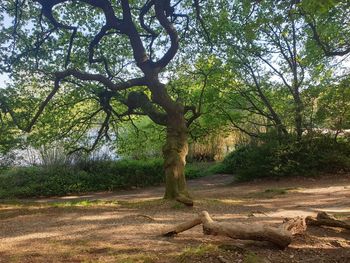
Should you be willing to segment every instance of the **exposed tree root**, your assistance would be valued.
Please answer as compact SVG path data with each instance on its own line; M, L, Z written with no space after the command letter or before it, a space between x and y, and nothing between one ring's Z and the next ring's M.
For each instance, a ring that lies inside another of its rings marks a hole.
M193 200L191 198L181 194L180 195L176 197L176 201L177 201L186 205L187 206L193 206L194 204Z
M320 226L324 226L337 227L341 228L348 229L350 230L350 224L347 223L343 221L337 219L330 215L325 212L319 212L316 217L316 218L309 216L305 219L307 225Z
M172 236L185 231L202 223L204 235L215 235L226 236L235 239L247 240L268 241L276 245L281 248L287 247L292 241L292 236L305 230L305 222L301 217L286 221L279 227L275 227L260 223L245 224L243 223L225 223L217 222L212 219L207 211L202 211L197 217L191 221L180 224L162 233L163 236Z

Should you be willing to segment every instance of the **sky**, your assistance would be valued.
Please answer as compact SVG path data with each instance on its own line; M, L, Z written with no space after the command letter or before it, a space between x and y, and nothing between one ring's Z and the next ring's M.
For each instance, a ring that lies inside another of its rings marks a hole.
M7 81L8 82L9 80L8 75L6 74L0 74L0 89L5 87ZM11 19L7 16L5 14L4 19L4 20L1 24L6 27L7 26L11 24L12 23Z
M0 89L5 87L6 86L6 82L8 82L8 80L9 80L7 75L3 74L0 74Z

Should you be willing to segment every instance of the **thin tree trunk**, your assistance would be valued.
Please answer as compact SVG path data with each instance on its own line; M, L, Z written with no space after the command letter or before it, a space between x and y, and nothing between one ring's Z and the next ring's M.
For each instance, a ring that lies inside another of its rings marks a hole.
M297 58L298 54L297 43L296 25L293 14L291 17L292 27L292 45L293 49L292 50L292 55L293 53L291 64L292 62L293 80L293 95L295 106L295 122L297 137L298 140L301 140L303 131L303 103L300 94L300 87L302 83L302 80L303 76L301 75L299 79L298 66L301 70L302 69L302 65L298 63ZM291 9L294 8L292 4Z
M164 165L166 180L166 189L164 197L166 199L175 199L187 205L193 206L193 202L191 198L187 189L185 175L184 171L186 163L186 157L188 153L188 132L185 119L183 114L181 111L173 114L168 114L167 134L166 138L166 142L163 148L164 161Z
M299 90L296 89L294 98L295 102L295 124L296 128L297 138L299 141L302 137L303 129L303 115L302 117L303 111L303 105L302 101L300 97Z
M288 132L280 117L273 107L268 98L264 93L261 86L260 82L259 82L257 77L254 72L253 68L250 65L246 65L250 71L252 77L255 84L255 87L258 95L265 106L268 110L277 129L278 135L281 139L281 137L286 137L288 136ZM254 105L256 104L252 103L254 107Z

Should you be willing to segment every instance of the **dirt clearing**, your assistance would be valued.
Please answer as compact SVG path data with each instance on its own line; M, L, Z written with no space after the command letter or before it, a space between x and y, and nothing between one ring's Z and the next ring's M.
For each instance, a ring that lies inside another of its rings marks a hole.
M328 227L310 227L304 234L297 236L290 246L282 251L268 243L247 241L232 240L228 238L203 235L201 227L196 227L173 238L161 237L157 235L170 226L194 218L199 211L207 210L215 220L223 222L237 221L246 223L258 221L279 225L285 217L316 215L318 211L325 211L342 220L350 222L350 175L341 175L324 176L318 179L306 178L294 178L277 181L263 181L229 185L232 179L230 175L216 175L189 182L197 202L192 209L175 202L166 201L161 199L163 188L159 187L115 193L102 193L46 199L40 199L17 202L3 202L0 207L0 262L148 262L215 262L219 263L234 262L250 263L263 262L350 262L350 231Z

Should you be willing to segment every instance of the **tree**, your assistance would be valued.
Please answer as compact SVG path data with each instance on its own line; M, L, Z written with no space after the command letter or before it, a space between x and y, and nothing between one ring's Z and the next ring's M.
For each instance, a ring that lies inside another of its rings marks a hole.
M215 10L219 10L215 17L207 23L212 32L215 49L218 55L226 66L225 73L228 79L226 86L232 89L227 89L227 103L231 104L231 111L221 107L227 116L237 128L251 136L258 136L259 130L270 130L274 128L279 138L284 138L295 134L300 141L304 130L310 127L310 113L306 110L310 107L305 100L305 91L313 86L319 86L327 77L329 81L336 67L330 64L330 59L326 60L315 43L307 22L304 16L300 14L300 2L291 0L292 1L262 1L258 2L252 1L243 1L239 2L223 1L217 2ZM323 17L331 20L331 15L327 13ZM241 112L244 118L237 115L237 111ZM247 129L249 125L253 127L254 131ZM333 24L340 26L339 21ZM340 12L339 6L335 12Z
M321 49L323 54L328 57L344 56L350 53L350 38L349 23L350 5L349 1L343 0L338 1L332 0L323 1L313 0L298 0L298 7L299 11L304 18L310 30L310 35L314 43L319 47L314 49L316 50Z
M75 108L75 114L79 115L87 110L91 110L91 114L87 114L78 122L72 122L70 130L76 125L83 123L91 127L94 118L100 122L95 142L87 151L93 149L103 137L107 136L111 125L119 121L123 121L133 115L146 115L158 125L166 126L166 141L163 149L166 184L165 198L177 199L190 205L192 204L186 185L184 170L188 148L188 127L201 113L194 107L185 107L181 101L174 100L169 94L167 87L161 80L167 67L172 61L179 50L180 40L184 37L191 26L191 15L203 24L200 14L200 2L179 1L175 2L158 0L136 1L82 0L78 1L68 0L39 0L35 1L17 0L3 2L0 7L7 17L13 17L13 25L1 31L1 54L3 58L1 65L2 72L10 73L16 84L15 89L21 89L21 83L24 87L28 81L35 79L42 87L41 92L48 92L44 99L36 94L29 96L34 101L42 100L34 115L29 118L14 114L13 119L21 119L19 126L29 133L38 122L40 117L56 102L60 102L59 96L64 97L65 104ZM56 117L51 112L51 119ZM47 91L49 83L52 88ZM73 99L68 96L74 94ZM13 106L17 103L14 99Z
M0 156L4 154L5 155L11 151L13 149L17 147L20 142L19 132L17 128L16 130L16 126L11 120L11 119L10 115L14 113L8 110L7 104L4 103L3 95L1 93L0 95L0 135L1 133L0 140Z
M318 104L317 111L315 114L315 122L323 129L327 128L332 130L335 134L335 140L337 137L344 129L350 129L350 82L349 77L341 80L339 84L328 87L322 90L321 94L318 97Z

